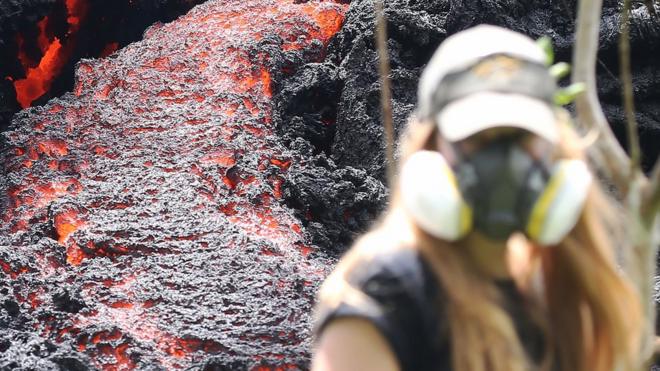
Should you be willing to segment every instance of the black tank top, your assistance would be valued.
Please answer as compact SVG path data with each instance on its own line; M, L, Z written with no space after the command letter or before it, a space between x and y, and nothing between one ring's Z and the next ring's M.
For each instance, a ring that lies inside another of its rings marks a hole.
M400 249L379 254L368 263L354 268L348 278L349 283L372 299L368 305L355 305L344 299L332 304L320 302L316 310L315 332L317 339L325 327L335 319L350 317L364 319L374 324L390 345L403 371L452 370L449 340L449 329L445 314L443 293L431 269L418 252L411 249ZM525 310L524 298L520 294L512 281L499 281L498 285L502 291L507 305L506 309L513 320L520 339L531 360L538 363L543 356L544 342L542 333L538 326L532 322Z

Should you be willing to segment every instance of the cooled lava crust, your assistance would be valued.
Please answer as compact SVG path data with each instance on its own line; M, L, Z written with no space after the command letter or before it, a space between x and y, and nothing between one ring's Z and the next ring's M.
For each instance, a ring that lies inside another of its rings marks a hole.
M306 160L284 146L274 131L272 82L303 63L322 59L329 39L340 29L347 5L328 1L297 3L282 0L208 1L173 23L151 27L142 40L103 60L84 60L78 64L74 91L41 107L22 111L15 119L0 159L7 176L2 185L2 224L0 228L0 367L87 369L175 368L202 367L209 369L301 369L308 363L310 312L316 288L333 263L310 245L301 221L283 201L282 186L289 169L304 166Z

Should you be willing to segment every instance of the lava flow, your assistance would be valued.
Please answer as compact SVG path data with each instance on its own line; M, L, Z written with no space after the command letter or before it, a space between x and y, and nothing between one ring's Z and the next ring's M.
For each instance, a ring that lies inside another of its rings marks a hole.
M57 77L63 67L69 60L75 46L75 41L80 27L80 23L86 12L86 4L84 0L66 0L65 5L67 14L66 18L67 30L64 41L52 35L50 24L52 18L47 16L38 22L39 33L37 40L42 55L39 61L32 61L26 50L24 35L18 35L19 57L26 75L25 79L19 79L14 82L18 102L24 108L29 107L35 99L39 98L50 89L52 81Z
M83 61L77 66L75 92L17 115L12 129L4 135L8 145L0 155L0 164L8 176L0 183L0 277L0 298L5 302L0 310L0 360L34 357L38 367L94 367L106 370L124 370L156 365L168 369L180 368L282 370L305 368L308 362L310 310L316 287L331 265L322 254L315 254L299 221L282 200L283 180L291 166L298 166L296 156L275 136L272 100L275 83L291 66L320 59L330 38L340 29L347 6L326 0L297 4L293 0L213 0L199 6L173 23L152 26L141 40L104 59ZM29 72L20 104L29 104L56 66L49 56L65 56L62 40L45 38L43 59ZM75 33L76 18L84 12L69 0L69 35ZM24 350L37 344L45 349L37 356Z

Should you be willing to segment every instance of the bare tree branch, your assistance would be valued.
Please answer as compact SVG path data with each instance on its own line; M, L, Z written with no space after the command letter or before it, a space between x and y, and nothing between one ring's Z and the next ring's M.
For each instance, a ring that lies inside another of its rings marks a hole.
M621 195L625 195L627 191L630 172L629 161L628 157L617 141L605 117L597 95L595 72L598 44L598 36L602 4L602 0L582 0L579 4L576 26L576 40L573 50L573 64L572 83L584 83L587 91L576 99L577 119L581 126L591 129L595 127L599 132L599 137L591 151L599 152L597 156L590 155L597 158L602 158L607 166L601 169L613 182L618 189Z
M620 73L622 84L622 88L623 102L627 125L626 124L630 156L630 169L632 177L641 170L640 164L641 162L641 152L638 131L638 126L635 115L635 109L633 93L633 86L631 69L630 50L630 22L631 0L624 0L623 3L620 28L619 47Z
M382 113L385 136L386 163L388 181L390 188L394 186L394 182L396 171L394 157L394 137L393 118L391 100L391 92L389 75L390 71L389 59L387 45L387 27L384 9L383 0L376 0L377 41L379 57L379 71L381 79L381 97Z
M645 325L640 356L643 363L651 358L655 342L654 331L655 327L654 282L656 246L653 241L656 233L654 229L655 217L652 209L650 216L643 215L646 207L655 208L650 200L659 198L660 169L654 172L654 180L651 185L639 169L639 147L636 124L634 120L634 107L632 93L632 79L630 73L628 22L629 10L624 8L621 40L620 41L621 73L624 84L624 103L629 124L628 128L633 158L629 159L615 138L602 111L597 94L595 65L597 56L602 0L580 0L576 25L576 42L573 49L573 83L584 83L587 91L576 99L578 122L585 128L598 130L600 136L589 156L600 165L604 162L605 166L600 168L612 181L625 201L626 213L626 229L629 233L630 259L626 265L625 269L639 291L644 308Z

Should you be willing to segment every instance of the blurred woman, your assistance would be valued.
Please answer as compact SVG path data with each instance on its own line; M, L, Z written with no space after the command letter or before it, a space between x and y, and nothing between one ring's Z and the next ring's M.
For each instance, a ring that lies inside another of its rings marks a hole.
M567 112L553 104L557 87L545 64L545 53L534 41L518 33L492 26L479 26L449 37L438 49L419 80L417 120L410 123L402 142L401 172L388 209L378 224L356 242L321 288L316 315L316 344L312 370L458 370L462 371L583 370L601 371L630 370L638 366L637 356L641 329L641 309L637 294L615 266L612 245L619 239L620 221L586 165L582 143L571 127Z

